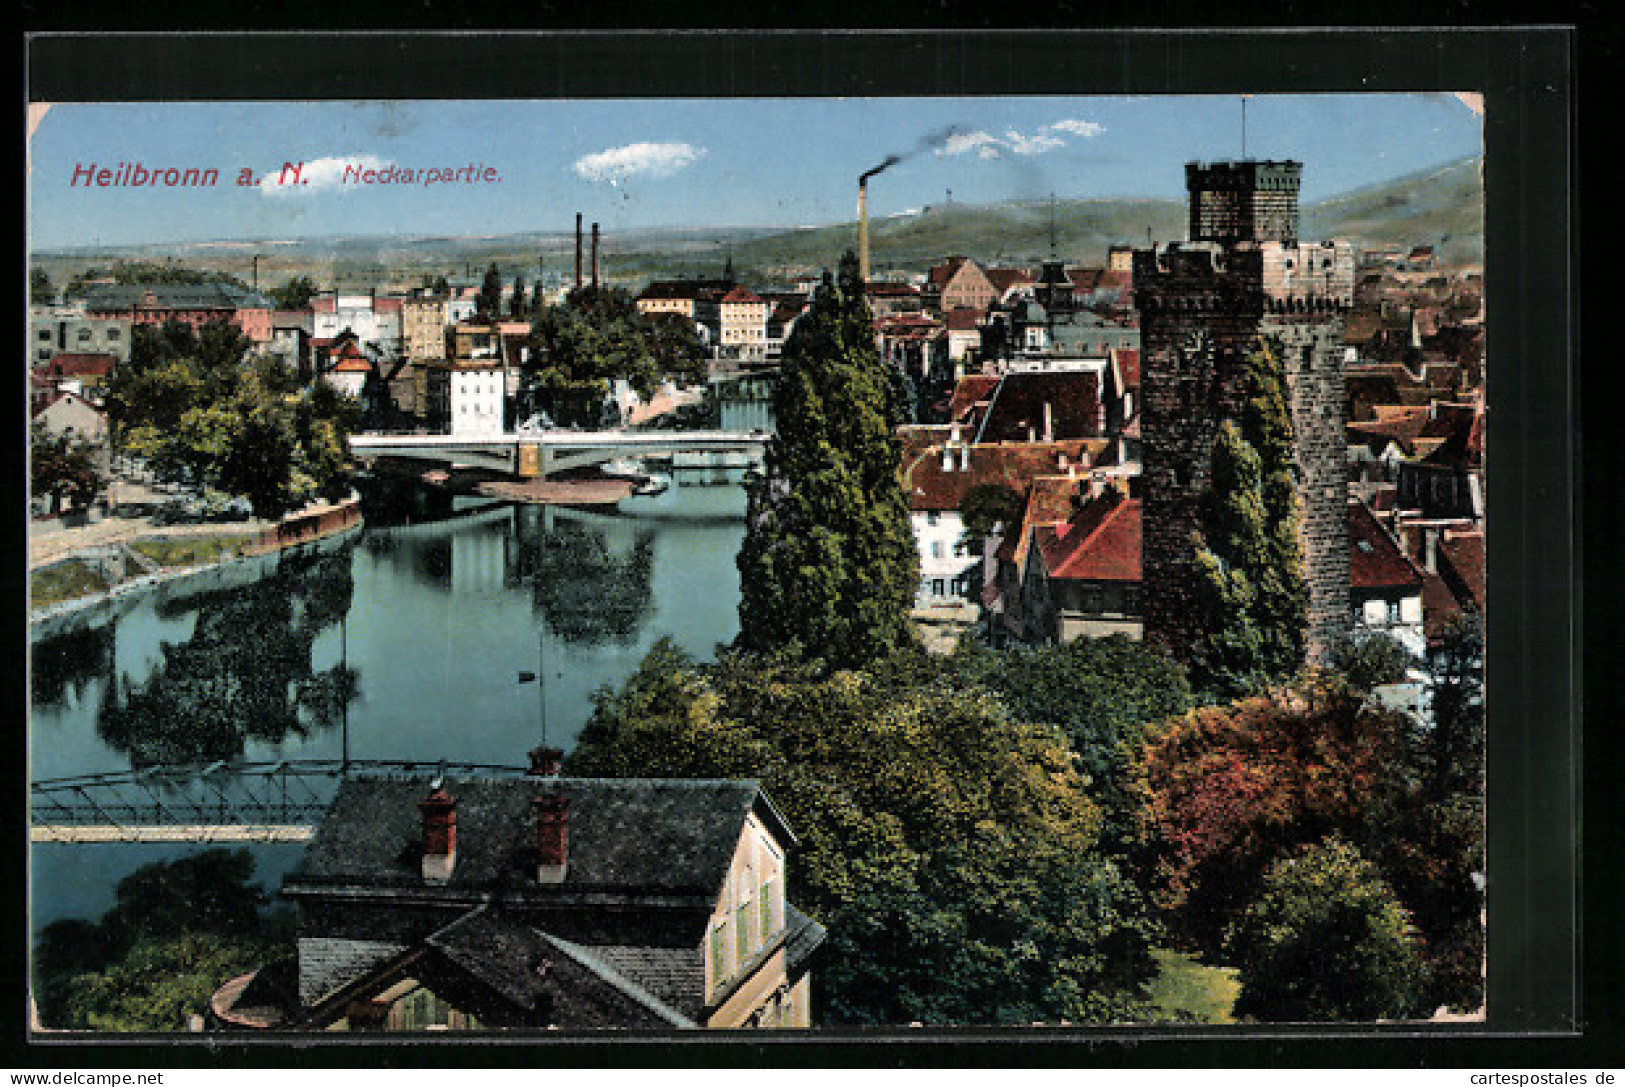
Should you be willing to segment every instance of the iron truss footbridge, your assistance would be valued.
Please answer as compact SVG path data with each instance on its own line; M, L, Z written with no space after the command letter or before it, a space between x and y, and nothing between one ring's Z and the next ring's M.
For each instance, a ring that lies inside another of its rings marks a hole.
M436 761L339 760L334 759L153 767L32 782L30 792L30 837L35 844L269 842L301 842L309 839L324 816L342 780L355 777L524 776L522 767Z

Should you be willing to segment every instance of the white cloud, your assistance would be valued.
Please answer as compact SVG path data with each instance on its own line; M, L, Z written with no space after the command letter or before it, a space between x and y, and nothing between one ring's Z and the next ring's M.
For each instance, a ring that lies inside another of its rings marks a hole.
M984 157L998 157L998 147L1001 142L985 131L957 132L950 135L941 150L943 154L958 155L973 151L980 153Z
M282 164L266 171L259 184L261 190L270 195L307 195L350 187L342 184L345 172L349 168L378 170L391 165L391 161L372 154L358 154L349 156L334 156L296 163Z
M972 153L983 159L998 159L1010 154L1025 156L1046 153L1068 145L1067 137L1092 138L1104 131L1104 127L1096 122L1069 118L1046 125L1028 133L1013 129L1006 130L1002 136L995 136L985 131L957 132L949 136L937 153L941 155L958 155Z
M706 149L682 142L640 142L585 155L576 161L572 167L578 175L590 181L606 181L614 185L635 174L647 174L653 177L666 177L692 164L706 153Z
M1064 119L1049 126L1052 130L1065 132L1085 138L1092 138L1104 132L1104 126L1096 122L1074 119Z
M1011 151L1020 155L1040 154L1064 146L1065 141L1042 129L1030 136L1013 130L1006 131L1006 143Z

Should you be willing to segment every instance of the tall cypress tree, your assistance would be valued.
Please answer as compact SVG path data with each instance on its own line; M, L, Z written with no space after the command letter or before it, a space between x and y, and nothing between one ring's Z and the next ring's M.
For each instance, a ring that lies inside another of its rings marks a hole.
M1206 634L1193 653L1193 671L1197 686L1220 696L1235 697L1264 684L1289 679L1304 661L1308 597L1299 542L1299 508L1292 425L1284 375L1275 350L1265 341L1248 356L1243 376L1243 398L1236 419L1222 422L1213 447L1209 489L1205 497L1202 529L1194 535L1200 605L1204 610Z
M768 450L764 470L750 485L746 536L738 558L742 586L740 646L754 651L794 647L835 667L857 666L906 644L911 637L909 614L918 579L918 561L898 472L900 450L895 430L903 409L877 348L855 256L847 253L835 278L827 275L786 345L773 401L777 435Z

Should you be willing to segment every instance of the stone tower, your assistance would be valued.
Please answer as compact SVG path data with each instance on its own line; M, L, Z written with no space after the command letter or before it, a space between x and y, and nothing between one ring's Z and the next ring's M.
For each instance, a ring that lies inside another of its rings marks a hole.
M1239 242L1277 242L1286 247L1298 244L1298 197L1302 164L1295 161L1250 161L1186 164L1189 199L1189 241L1196 242L1212 241L1227 245Z
M1143 595L1146 636L1185 660L1202 632L1194 595L1192 532L1199 528L1201 497L1208 486L1212 445L1220 423L1238 413L1246 358L1266 337L1277 346L1287 384L1299 480L1302 563L1310 597L1306 642L1310 659L1317 659L1349 625L1349 562L1347 538L1342 300L1264 289L1265 248L1297 245L1299 162L1239 162L1188 165L1191 242L1135 251L1133 263L1134 292L1141 326L1142 384Z

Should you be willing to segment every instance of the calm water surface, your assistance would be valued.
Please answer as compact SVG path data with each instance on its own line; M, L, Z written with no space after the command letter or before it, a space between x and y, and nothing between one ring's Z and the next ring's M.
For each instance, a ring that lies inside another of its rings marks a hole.
M568 750L590 712L593 692L624 680L661 636L705 660L737 632L738 577L734 562L743 533L744 490L680 475L672 490L605 512L459 502L456 510L411 507L371 519L360 533L317 553L287 557L268 575L241 585L206 577L168 587L63 633L34 637L30 761L35 780L162 764L341 757L438 760L520 765L542 738ZM198 846L51 845L31 849L32 928L66 917L97 917L112 903L116 881L143 864L183 856ZM302 846L253 846L262 885L273 892L301 855ZM520 683L521 673L541 674L545 683Z

